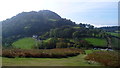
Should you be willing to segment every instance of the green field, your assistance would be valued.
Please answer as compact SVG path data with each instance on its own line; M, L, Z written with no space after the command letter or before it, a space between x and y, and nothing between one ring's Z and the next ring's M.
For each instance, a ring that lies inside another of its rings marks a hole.
M120 48L120 44L119 46L120 42L120 39L116 38L111 38L111 42L113 49L115 47L116 48Z
M59 58L3 58L2 61L3 66L100 66L100 64L98 63L93 63L89 64L85 59L84 61L84 57L87 56L82 54L74 57L64 58L57 59Z
M106 46L107 45L107 41L104 39L92 38L85 38L85 40L89 42L95 46Z
M49 21L58 21L55 19L49 19Z
M120 37L120 33L119 33L107 32L107 33L117 37Z
M78 29L81 27L74 27L72 28Z
M12 44L12 46L16 48L27 49L32 49L33 47L33 46L37 45L37 43L39 42L35 41L35 39L28 37L26 38L24 38L20 39Z
M85 50L85 53L88 54L92 53L96 51L100 51L101 50L96 50L92 49L90 50Z

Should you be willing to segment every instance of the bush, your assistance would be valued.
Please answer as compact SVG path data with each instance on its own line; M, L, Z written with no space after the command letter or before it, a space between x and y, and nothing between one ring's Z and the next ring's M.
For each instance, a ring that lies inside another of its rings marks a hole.
M26 57L30 58L28 57L41 58L63 58L73 56L75 56L81 53L83 53L83 51L79 49L65 48L61 49L39 49L41 50L36 49L32 50L33 49L29 50L17 49L4 49L2 55L4 57L12 58L19 57Z
M56 48L67 48L67 43L63 42L60 42L56 43Z
M106 66L120 66L120 63L118 63L120 60L120 53L116 52L108 51L96 51L98 52L94 52L89 54L84 58L87 60L89 60L99 62L105 65Z
M87 48L85 49L91 48L94 46L85 40L80 40L75 42L74 47L79 48Z

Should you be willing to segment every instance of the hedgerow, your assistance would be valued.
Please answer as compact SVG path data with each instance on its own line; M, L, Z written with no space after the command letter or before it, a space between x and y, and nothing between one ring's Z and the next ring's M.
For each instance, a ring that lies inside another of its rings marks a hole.
M4 57L13 58L18 57L22 57L31 58L29 57L33 58L31 57L36 58L66 58L67 57L79 55L79 54L85 52L79 49L74 49L64 48L62 49L32 49L28 50L18 49L5 49L1 52L3 52L2 55Z

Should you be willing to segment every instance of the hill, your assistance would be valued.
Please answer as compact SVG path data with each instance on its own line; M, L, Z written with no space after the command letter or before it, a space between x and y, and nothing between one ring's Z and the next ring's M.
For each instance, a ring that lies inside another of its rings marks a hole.
M70 47L71 48L93 48L95 46L106 47L106 45L112 46L109 44L111 44L110 37L114 37L110 35L110 33L114 34L114 35L120 31L116 30L120 27L119 26L109 27L93 28L95 27L89 24L81 24L83 23L77 24L76 23L64 18L62 18L56 13L52 11L48 10L42 10L37 12L36 11L26 12L24 12L20 13L13 17L9 19L2 21L2 35L3 39L2 40L3 44L2 45L6 47L12 46L12 45L16 47L23 47L24 50L24 46L29 45L29 41L23 44L22 44L25 40L21 41L17 39L19 39L27 37L37 36L37 39L42 40L37 48L42 49L62 48ZM30 43L30 49L33 44L31 45ZM84 38L89 38L87 39L82 39ZM48 41L46 43L45 40L46 40ZM50 39L48 40L46 39ZM71 41L72 40L74 41ZM28 47L29 49L29 46Z
M120 28L120 26L111 26L107 27L100 27L100 29L102 29L108 32L119 32Z
M60 27L64 25L70 25L72 26L76 24L70 20L69 20L62 18L56 13L52 11L48 10L42 10L37 12L36 11L26 12L24 12L20 13L13 17L9 19L2 21L2 30L3 40L3 44L8 43L10 44L11 43L20 38L27 37L31 37L33 35L41 35L53 28ZM8 44L7 46L9 46Z
M20 13L17 15L11 18L4 21L2 21L3 29L2 27L3 31L3 37L7 37L15 35L30 36L34 34L36 34L40 35L46 31L47 31L52 28L58 27L64 25L72 25L76 24L72 22L72 21L61 18L59 15L54 12L47 10L42 10L38 12L33 11L29 12L24 12Z

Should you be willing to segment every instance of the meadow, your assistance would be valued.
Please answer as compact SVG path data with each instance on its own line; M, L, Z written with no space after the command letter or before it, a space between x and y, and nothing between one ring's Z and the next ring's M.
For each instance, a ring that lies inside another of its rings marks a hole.
M85 52L87 55L97 51L102 51L100 50L88 49L89 50L85 50Z
M118 37L120 37L120 33L119 33L107 32L108 34Z
M83 40L85 40L91 43L92 45L97 46L103 46L103 47L107 45L107 41L105 39L93 38L86 38Z
M3 66L29 66L27 65L32 66L101 66L101 64L96 62L97 63L93 63L89 64L88 61L84 60L84 57L87 55L81 54L80 55L72 57L64 58L7 58L3 57L2 59L3 61L2 62Z
M113 48L120 48L120 44L119 46L120 42L120 39L116 38L113 38L112 36L111 40L111 44Z
M27 38L23 38L18 40L11 45L15 48L30 49L31 49L38 44L38 43L39 42L34 39L30 37L25 37Z
M115 51L107 51L97 50L91 49L83 51L84 50L78 49L68 49L64 48L66 49L41 49L41 51L33 50L28 50L28 52L25 50L16 50L14 51L10 50L6 50L9 52L7 52L3 50L3 54L4 54L2 58L3 61L2 62L3 66L29 66L27 65L32 66L118 66L116 67L120 66L120 64L117 62L120 61L119 54L120 56L120 53L119 53ZM11 57L7 58L9 57L4 55L7 53L7 55L15 54L13 56L15 57ZM23 54L25 55L23 56L21 56ZM39 53L36 52L40 51L39 52ZM76 55L74 54L77 53ZM27 55L26 57L25 54ZM42 54L39 54L40 53ZM31 56L33 57L30 57ZM38 57L35 57L36 56Z
M7 49L3 50L3 55L2 60L3 60L2 62L3 66L29 66L27 65L32 66L101 66L101 64L96 62L97 63L90 63L86 60L84 59L86 55L83 50L79 49L75 49L71 48L73 49L63 48L65 49L49 49L33 50L28 50L24 49L26 50L21 49L23 50L18 49L14 50L16 49ZM10 57L11 56L13 57ZM31 56L33 57L30 57ZM38 57L35 57L36 56Z

